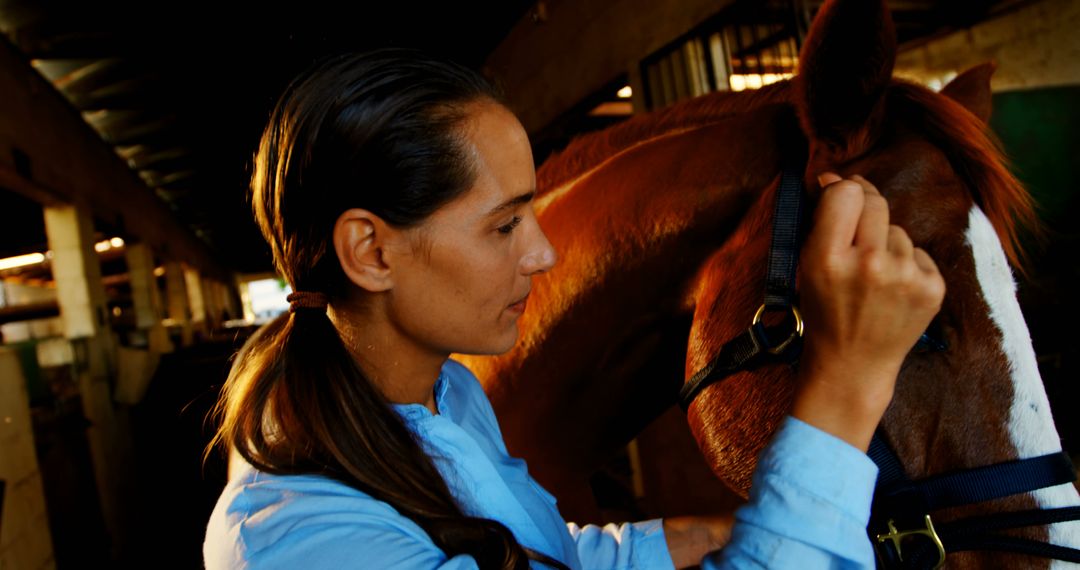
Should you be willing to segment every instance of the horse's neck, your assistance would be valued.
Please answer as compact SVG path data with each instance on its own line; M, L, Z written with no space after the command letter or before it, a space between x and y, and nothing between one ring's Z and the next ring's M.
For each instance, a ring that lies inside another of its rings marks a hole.
M775 139L780 121L793 122L789 112L778 107L737 115L702 126L678 129L632 144L537 199L538 217L562 258L555 268L536 284L540 299L538 321L525 320L523 351L545 350L552 329L573 310L594 309L601 304L615 304L614 313L629 318L644 312L623 304L630 299L640 303L641 291L651 291L661 305L688 311L686 286L707 255L724 245L773 176L778 162ZM595 299L589 296L616 280L627 281L634 289L615 291ZM595 363L595 354L585 359ZM666 287L652 287L665 281Z
M538 203L543 203L548 193L571 186L588 172L634 147L741 115L748 115L754 111L770 105L790 103L792 96L792 82L785 80L758 89L735 92L718 91L682 101L674 105L635 117L602 131L585 135L572 141L567 148L548 158L537 172ZM715 148L723 148L723 140Z

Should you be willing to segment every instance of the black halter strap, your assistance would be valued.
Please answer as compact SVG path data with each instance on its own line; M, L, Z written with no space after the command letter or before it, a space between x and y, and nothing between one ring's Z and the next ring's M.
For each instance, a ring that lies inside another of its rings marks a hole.
M682 386L679 395L679 403L685 411L700 392L706 387L740 371L751 370L768 363L790 363L797 359L801 346L802 323L800 314L794 304L797 264L800 246L800 229L802 225L804 188L802 182L804 164L785 166L778 185L773 221L771 246L769 253L764 302L747 330L724 345L717 356ZM785 336L781 330L785 326L765 327L761 318L768 312L790 312L795 328Z
M873 514L868 530L881 566L887 568L910 569L937 568L949 552L976 550L1003 551L1080 563L1080 550L992 532L1002 530L1080 520L1080 506L1001 513L969 517L935 525L930 516L933 511L953 507L974 504L1073 482L1077 476L1068 455L1063 452L938 475L918 481L908 479L896 454L878 432L873 439L868 454L879 468L872 510Z
M803 218L804 187L802 183L805 165L801 164L787 165L782 172L776 196L771 242L768 259L764 304L767 309L776 309L785 310L793 305L795 300L797 265L800 249L800 234Z

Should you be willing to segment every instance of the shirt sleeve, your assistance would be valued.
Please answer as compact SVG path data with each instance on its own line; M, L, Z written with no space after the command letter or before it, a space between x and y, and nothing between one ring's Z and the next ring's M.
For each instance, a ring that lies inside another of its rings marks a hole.
M230 570L240 568L252 570L341 570L349 568L406 568L420 570L479 570L475 559L466 555L449 557L433 543L419 526L399 514L389 506L369 498L341 493L331 484L306 484L302 488L248 488L239 493L229 504L226 516L212 520L204 547L204 560L207 570Z
M576 545L583 570L602 569L620 570L629 569L651 569L662 570L674 568L663 531L662 520L654 519L635 523L609 524L604 526L588 525L581 527L571 522L567 526Z
M392 528L358 524L354 525L336 525L317 528L308 526L302 533L292 533L287 543L260 552L250 557L244 568L252 570L289 569L320 570L341 570L349 568L405 568L419 570L479 570L474 558L467 555L459 555L449 558L429 541L421 540Z
M841 440L790 416L785 419L771 443L762 454L755 472L749 502L737 511L731 541L724 549L708 554L701 565L704 570L735 568L797 568L809 570L819 568L875 568L875 558L866 531L878 468L867 455Z

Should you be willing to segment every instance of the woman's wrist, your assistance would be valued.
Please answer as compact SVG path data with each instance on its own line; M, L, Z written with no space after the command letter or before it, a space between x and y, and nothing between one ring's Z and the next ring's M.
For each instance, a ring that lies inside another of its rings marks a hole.
M684 516L665 518L662 522L669 552L676 568L684 568L698 565L706 554L724 547L729 542L734 521L734 513L721 515L707 516Z
M806 362L800 369L799 386L791 413L793 417L841 439L859 449L866 451L884 412L892 398L898 371L890 368L867 368L855 366L839 366L819 367Z

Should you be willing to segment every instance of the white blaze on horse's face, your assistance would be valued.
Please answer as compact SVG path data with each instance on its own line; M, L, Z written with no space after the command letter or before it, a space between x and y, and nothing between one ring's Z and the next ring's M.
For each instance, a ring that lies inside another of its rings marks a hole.
M1020 458L1028 458L1061 451L1060 439L1053 422L1048 400L1037 364L1029 332L1016 298L1016 286L1005 254L993 226L982 210L975 206L970 212L966 240L972 251L978 281L985 301L989 307L991 318L999 330L1002 340L1002 351L1007 359L1012 377L1014 395L1009 418L1009 434ZM1067 484L1033 492L1040 507L1048 508L1080 505L1080 497L1073 485ZM1061 545L1080 546L1080 522L1054 524L1049 527L1049 543ZM1056 561L1053 567L1066 564Z

